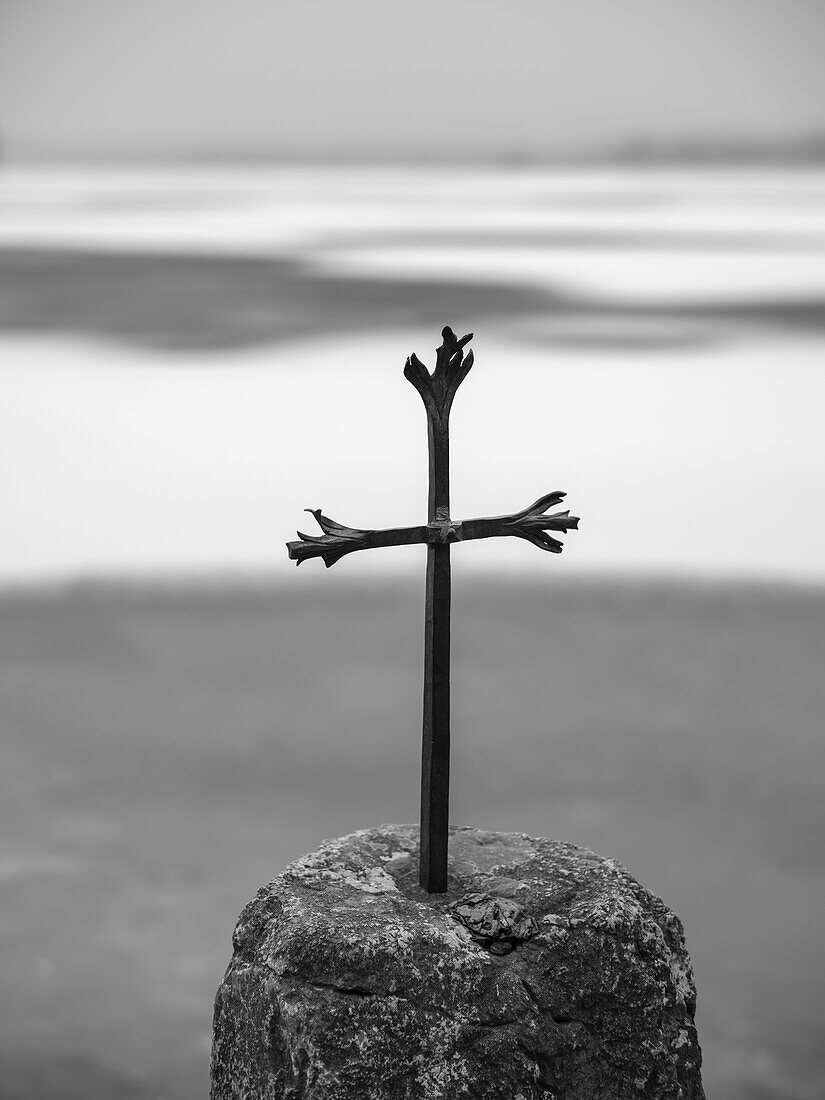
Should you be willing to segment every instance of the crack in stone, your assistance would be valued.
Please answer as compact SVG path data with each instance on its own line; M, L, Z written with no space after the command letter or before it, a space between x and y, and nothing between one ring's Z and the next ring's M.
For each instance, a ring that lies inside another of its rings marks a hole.
M346 996L366 998L394 998L398 1000L410 1000L406 994L399 992L383 992L370 989L360 986L343 986L315 979L302 979L309 985L315 988L324 989Z
M540 1012L543 1012L541 1004L533 988L525 978L521 978L522 985L531 1001Z
M307 983L315 988L326 989L343 995L361 997L371 997L380 996L374 990L370 990L363 987L355 986L340 986L333 983L307 979Z

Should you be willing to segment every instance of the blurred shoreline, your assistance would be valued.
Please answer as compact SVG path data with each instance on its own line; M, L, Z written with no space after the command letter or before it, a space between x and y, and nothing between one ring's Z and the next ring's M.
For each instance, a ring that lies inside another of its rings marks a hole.
M415 167L450 168L458 166L478 170L617 168L708 168L825 167L825 130L807 128L788 133L781 138L731 132L717 136L631 137L621 141L605 142L542 150L503 146L497 151L478 153L409 147L395 150L385 141L380 151L351 142L339 149L328 146L313 151L280 147L278 151L251 146L226 148L178 144L174 150L150 149L115 150L109 141L105 152L79 143L76 138L66 148L53 141L48 148L12 143L7 145L0 167L79 164L100 167L135 164L192 167L235 165L254 168L308 167L319 168L355 165L361 167Z
M781 601L817 604L825 599L825 581L805 578L657 571L576 572L561 578L551 575L459 567L453 569L453 585L458 591L469 590L526 593L533 591L542 598L556 591L594 597L615 594L643 599L671 595L678 598L753 600L757 602ZM139 602L206 600L236 600L243 605L267 596L324 600L323 585L308 595L305 587L296 587L285 572L231 569L194 571L106 571L80 572L74 575L0 580L0 608L14 604L35 604L77 598L90 601ZM331 594L378 595L400 592L423 597L424 576L422 559L421 579L380 571L371 577L363 573L338 578Z

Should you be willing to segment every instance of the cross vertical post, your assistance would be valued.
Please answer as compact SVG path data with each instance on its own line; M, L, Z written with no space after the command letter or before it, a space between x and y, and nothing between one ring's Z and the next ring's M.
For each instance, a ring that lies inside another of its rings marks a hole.
M418 391L424 401L428 424L429 484L428 507L428 548L426 578L420 829L420 885L430 893L446 892L449 820L450 724L450 639L451 583L450 544L457 536L450 517L449 442L449 417L454 394L472 365L473 353L469 352L465 360L463 349L473 336L469 334L459 340L448 326L442 330L442 345L437 349L435 369L432 376L413 353L407 361L404 374Z
M428 549L426 585L424 684L420 828L420 885L430 893L441 893L447 891L447 859L449 812L450 733L450 650L451 570L449 545L430 545Z
M420 825L420 885L429 892L445 892L447 888L447 856L449 815L451 567L449 542L436 542L428 544L426 576L423 715ZM428 524L449 520L449 408L442 420L433 407L427 407L429 464Z
M577 529L579 520L566 511L548 514L547 509L563 501L564 491L549 492L524 509L507 515L452 521L450 514L449 449L449 417L454 395L473 364L473 351L464 356L464 347L472 338L472 333L457 339L451 328L445 326L432 375L414 353L407 359L403 373L420 394L425 407L428 424L429 481L427 525L379 530L350 528L331 519L318 509L309 509L323 532L321 536L298 533L298 541L287 542L288 556L297 563L319 556L329 568L346 555L362 549L423 543L427 545L419 884L430 893L445 893L448 885L447 864L449 827L451 542L511 536L526 540L543 550L556 554L562 551L562 542L547 532Z

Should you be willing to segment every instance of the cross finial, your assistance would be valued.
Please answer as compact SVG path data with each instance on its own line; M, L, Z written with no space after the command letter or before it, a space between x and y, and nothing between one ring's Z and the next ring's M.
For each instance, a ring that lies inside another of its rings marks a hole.
M432 375L414 353L409 356L403 373L419 392L428 410L441 419L448 417L455 393L473 365L474 358L472 349L465 358L463 349L472 338L472 332L458 339L448 325L442 331L442 343L436 352L436 364Z

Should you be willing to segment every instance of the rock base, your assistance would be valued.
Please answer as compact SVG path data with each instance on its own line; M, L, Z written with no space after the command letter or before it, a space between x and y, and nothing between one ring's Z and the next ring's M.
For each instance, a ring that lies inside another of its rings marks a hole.
M317 851L291 864L244 909L234 933L234 955L216 997L212 1058L212 1100L493 1100L620 1100L645 1097L660 1100L704 1100L700 1071L701 1057L694 1021L695 987L680 920L615 862L572 845L520 835L451 828L448 894L428 896L418 885L418 828L411 826L384 826L323 843Z

